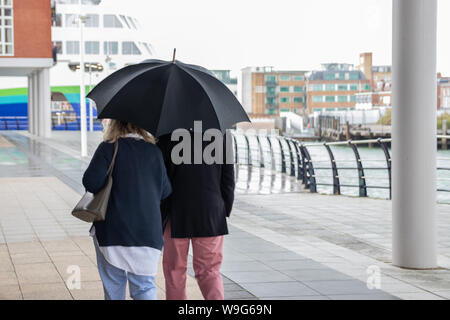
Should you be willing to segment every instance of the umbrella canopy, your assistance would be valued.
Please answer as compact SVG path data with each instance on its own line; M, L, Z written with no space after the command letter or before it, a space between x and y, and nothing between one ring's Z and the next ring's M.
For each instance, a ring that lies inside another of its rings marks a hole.
M170 133L179 128L192 129L195 121L202 121L203 130L214 128L224 131L230 128L237 122L250 121L242 106L231 91L209 71L202 67L183 63L177 60L171 61L166 61L151 59L138 64L127 66L110 75L102 81L86 96L95 101L98 112L98 118L110 118L129 122L139 126L157 137Z

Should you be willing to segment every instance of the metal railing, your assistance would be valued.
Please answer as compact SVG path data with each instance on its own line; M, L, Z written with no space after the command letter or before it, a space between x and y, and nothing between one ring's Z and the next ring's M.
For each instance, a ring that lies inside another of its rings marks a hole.
M28 116L0 116L0 130L28 130ZM80 117L78 116L75 118L66 118L65 116L62 120L58 120L56 116L52 116L52 130L73 131L80 130ZM94 130L101 130L101 120L94 119ZM89 127L89 116L87 119L87 124Z
M392 168L389 148L392 138L351 141L314 143L302 143L297 140L277 135L261 135L235 131L232 133L234 148L234 159L236 163L259 167L288 174L294 177L312 193L316 193L318 186L330 187L333 194L340 195L342 187L351 188L356 188L360 197L367 197L369 189L385 189L388 193L388 199L392 198ZM363 145L378 145L384 157L377 159L363 159L360 154L358 146ZM347 158L337 161L332 148L336 146L348 146L352 151L354 159ZM350 170L356 170L358 183L342 183L343 173ZM316 148L325 148L327 155L327 159L314 160L310 152ZM367 171L385 171L388 177L367 177ZM368 184L368 179L373 180L383 181L387 184ZM450 167L442 166L437 166L437 171L450 171ZM329 170L331 176L318 175L318 171ZM443 178L438 176L438 182L448 181L450 187L450 178ZM450 192L448 188L438 188L437 192ZM439 135L437 139L450 139L450 136ZM318 178L330 179L329 182L320 182ZM438 161L450 161L450 158L438 158ZM368 163L384 163L384 165L369 165ZM350 165L341 166L337 163L345 163Z

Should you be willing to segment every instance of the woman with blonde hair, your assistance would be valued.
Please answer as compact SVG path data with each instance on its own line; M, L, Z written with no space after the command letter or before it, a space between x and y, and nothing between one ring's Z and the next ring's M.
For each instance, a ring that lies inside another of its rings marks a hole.
M83 184L87 191L95 194L104 187L107 177L107 171L113 157L114 149L114 142L118 142L118 149L112 173L113 182L105 220L94 222L91 231L96 251L98 269L103 285L106 300L112 300L126 299L126 285L128 279L130 295L133 299L141 300L157 299L157 292L155 284L155 277L163 244L163 239L160 206L161 200L166 198L171 192L171 186L167 176L161 152L155 144L155 139L148 132L133 124L116 120L109 120L104 133L104 140L98 147L83 177Z

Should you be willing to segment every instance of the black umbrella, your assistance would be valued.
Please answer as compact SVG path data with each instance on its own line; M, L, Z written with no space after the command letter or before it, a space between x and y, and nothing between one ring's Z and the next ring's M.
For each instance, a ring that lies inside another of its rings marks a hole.
M216 128L223 132L232 127L236 122L250 121L242 106L231 91L209 71L202 67L183 63L177 60L167 61L151 59L138 64L127 66L110 75L102 81L86 96L95 101L98 112L98 118L108 118L126 121L142 127L157 137L170 133L179 128L192 129L194 121L202 121L202 130Z

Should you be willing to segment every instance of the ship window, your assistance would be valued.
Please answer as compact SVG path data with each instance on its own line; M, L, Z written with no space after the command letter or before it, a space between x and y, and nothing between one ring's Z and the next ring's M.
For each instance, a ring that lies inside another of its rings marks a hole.
M79 0L57 0L57 2L55 3L60 4L79 4Z
M69 54L79 54L80 52L80 46L79 41L67 41L66 44L66 53Z
M86 15L85 26L88 27L99 27L99 15L97 14L88 14Z
M114 15L109 14L105 14L103 18L105 28L123 28L123 26L119 19Z
M104 54L107 55L117 55L118 53L118 42L116 41L105 41L104 44Z
M0 9L0 55L13 55L13 45L14 47L13 40L13 16L12 9L13 11L12 1L6 1L4 0L0 2L2 9Z
M62 14L57 13L55 16L54 20L52 21L52 25L56 27L62 27Z
M152 55L152 52L149 44L147 43L143 43L144 46L149 54Z
M127 20L125 16L121 15L120 16L121 20L124 21L127 26L127 27L131 29L130 25Z
M65 27L77 27L77 23L78 17L76 14L66 14L65 17Z
M122 54L125 55L140 55L141 53L141 52L138 48L134 42L128 41L124 41L126 42L122 42Z
M137 29L135 24L132 18L128 17L127 16L128 20L134 29Z
M86 41L85 44L85 53L88 54L99 54L99 42L97 41Z
M62 41L54 41L53 43L53 47L56 48L56 53L58 54L62 54L63 52L62 45Z

